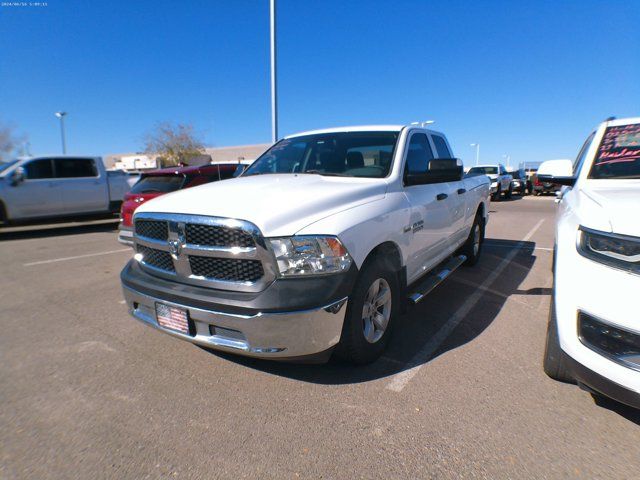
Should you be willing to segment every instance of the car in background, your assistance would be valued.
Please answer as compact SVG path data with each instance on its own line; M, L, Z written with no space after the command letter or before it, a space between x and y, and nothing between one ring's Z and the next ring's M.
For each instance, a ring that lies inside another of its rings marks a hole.
M536 196L547 194L551 194L553 195L561 189L561 186L551 182L546 179L540 179L537 172L532 175L531 179L533 194ZM547 162L556 162L556 160L551 160ZM572 162L569 160L562 160L567 161Z
M506 199L511 198L513 192L512 183L512 176L508 174L505 168L502 164L496 164L492 165L482 165L473 167L468 171L467 176L485 175L489 177L491 181L491 199L495 201L500 199L503 194Z
M124 178L129 186L129 190L138 182L141 176L139 172L129 172L122 170L117 169L115 170L107 170L107 175L111 178L115 178L120 177Z
M522 196L526 196L527 186L527 179L526 174L524 168L518 170L510 171L509 173L512 177L511 186L512 192L517 193Z
M538 169L537 167L527 167L529 168L525 168L526 180L526 186L527 192L530 196L533 192L533 180L532 178L536 173Z
M101 157L63 155L63 156L22 157L0 164L0 221L9 222L54 217L101 214L117 212L125 194L130 188L124 176L113 176L108 174Z
M121 209L118 239L120 243L131 246L133 245L133 228L132 219L136 208L147 201L167 193L208 183L232 178L238 169L238 163L228 163L224 164L213 164L201 166L179 167L165 168L142 173L140 179L124 197Z
M640 409L640 327L637 298L640 291L640 161L640 117L604 121L587 139L573 164L570 160L555 160L543 163L537 172L541 180L564 186L558 201L553 262L554 278L543 367L546 374L554 379L577 384L591 393L606 396Z

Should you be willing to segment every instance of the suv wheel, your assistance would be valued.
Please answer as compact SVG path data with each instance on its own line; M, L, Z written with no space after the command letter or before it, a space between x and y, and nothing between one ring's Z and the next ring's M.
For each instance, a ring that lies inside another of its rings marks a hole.
M396 272L381 259L377 259L366 264L360 274L348 303L340 342L336 350L337 356L347 361L357 364L366 364L375 361L383 352L389 340L394 320L399 310L399 286Z

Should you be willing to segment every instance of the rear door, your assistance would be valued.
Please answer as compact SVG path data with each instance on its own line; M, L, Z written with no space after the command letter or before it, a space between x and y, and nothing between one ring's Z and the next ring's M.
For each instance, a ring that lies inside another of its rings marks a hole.
M60 190L54 178L52 159L48 158L30 160L23 165L25 176L24 180L13 187L7 188L7 203L10 219L29 218L58 215L64 213Z
M450 196L449 187L446 183L405 186L405 194L411 206L410 223L404 227L405 235L410 235L409 248L409 260L407 264L407 279L409 283L420 277L447 256L447 250L448 233L450 226L450 216L447 200ZM406 154L405 167L405 174L426 172L430 160L434 159L433 151L426 134L422 132L413 132L410 138Z
M69 214L108 211L109 197L107 187L107 178L100 175L95 158L71 158L61 157L54 159L55 172L56 178L60 184L62 192L62 200L65 212Z

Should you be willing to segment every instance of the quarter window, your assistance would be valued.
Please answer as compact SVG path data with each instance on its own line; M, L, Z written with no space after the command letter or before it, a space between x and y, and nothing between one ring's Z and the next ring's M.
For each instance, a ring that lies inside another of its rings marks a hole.
M40 179L48 179L53 178L53 172L52 163L50 159L41 159L39 160L35 160L30 162L25 165L25 170L26 178L31 180Z
M411 138L407 154L405 169L405 173L423 173L427 172L429 163L430 160L434 159L433 153L428 141L426 134L420 133L414 133Z
M97 172L94 159L78 158L55 158L55 162L56 178L97 177Z

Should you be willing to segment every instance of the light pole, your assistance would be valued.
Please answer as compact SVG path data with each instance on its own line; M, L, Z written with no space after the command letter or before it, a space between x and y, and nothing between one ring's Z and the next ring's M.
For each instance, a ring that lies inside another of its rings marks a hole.
M478 143L473 143L469 145L476 148L476 167L479 163L479 160L480 144Z
M506 159L507 168L511 167L510 166L510 157L511 159L510 155L504 154L506 155L502 155L502 157Z
M54 115L60 119L61 136L62 144L62 150L63 154L66 154L66 142L64 124L64 118L67 114L67 112L62 111L54 113L56 114Z
M270 44L271 66L271 102L272 136L272 143L276 142L278 138L278 127L277 104L277 87L276 68L277 64L276 59L276 0L270 0Z

